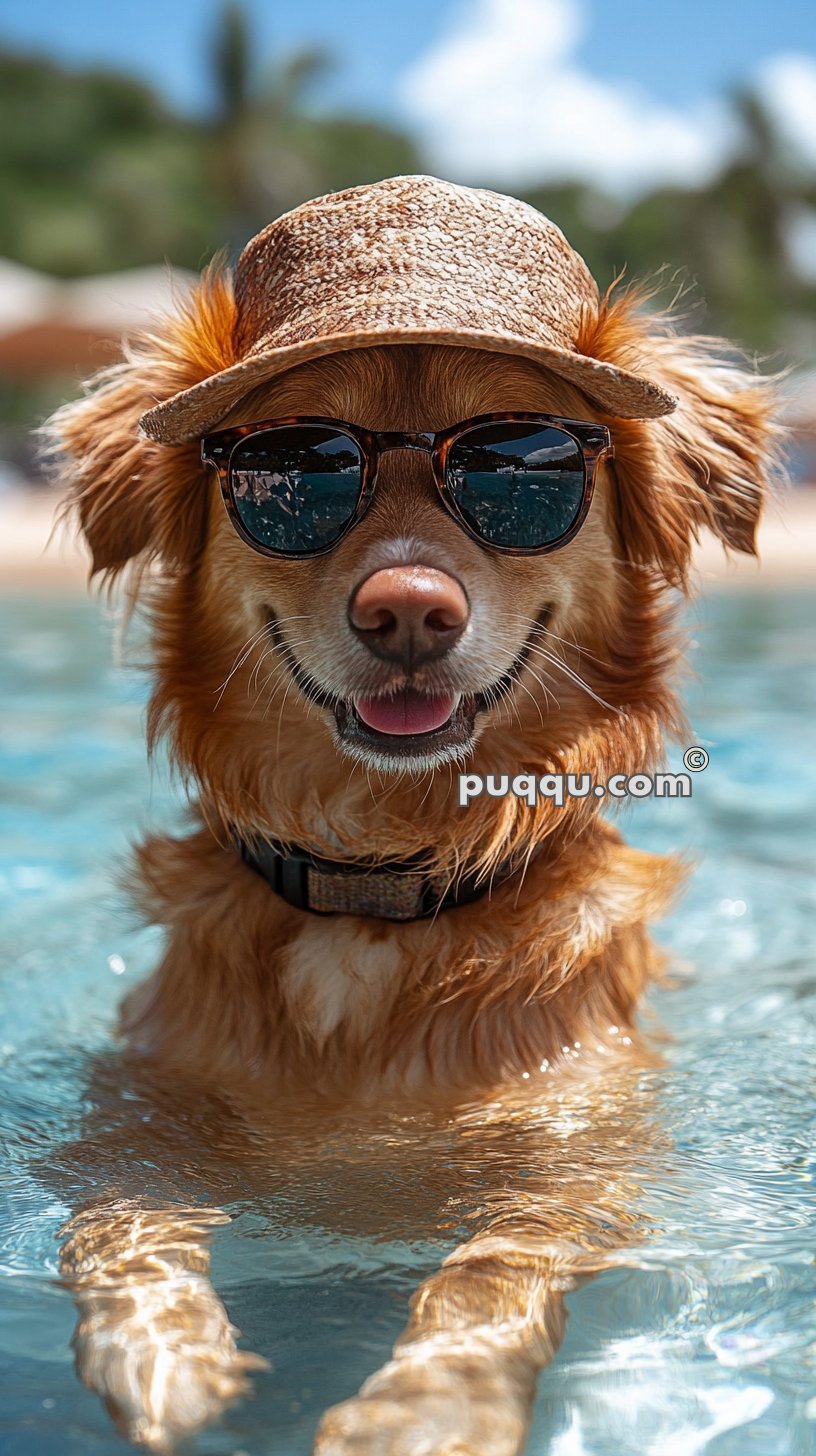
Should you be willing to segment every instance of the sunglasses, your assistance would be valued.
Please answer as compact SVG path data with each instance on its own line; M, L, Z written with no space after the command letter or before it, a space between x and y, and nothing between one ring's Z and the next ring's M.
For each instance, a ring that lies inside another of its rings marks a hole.
M381 455L398 448L428 453L442 505L470 537L492 550L516 555L543 554L566 545L581 528L590 507L599 460L614 454L610 431L601 425L527 412L474 417L437 433L372 432L350 423L317 417L294 417L229 428L206 436L201 443L202 461L216 467L228 515L240 537L258 552L271 557L304 558L320 555L334 548L365 515L373 502Z

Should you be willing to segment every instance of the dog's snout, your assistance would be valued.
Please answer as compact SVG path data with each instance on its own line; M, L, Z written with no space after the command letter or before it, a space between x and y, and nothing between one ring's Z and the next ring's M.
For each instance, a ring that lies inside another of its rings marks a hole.
M460 639L469 621L469 604L463 588L457 580L443 571L419 565L404 565L377 570L359 584L352 595L349 610L349 620L354 631L377 656L400 662L408 672L425 662L442 656Z

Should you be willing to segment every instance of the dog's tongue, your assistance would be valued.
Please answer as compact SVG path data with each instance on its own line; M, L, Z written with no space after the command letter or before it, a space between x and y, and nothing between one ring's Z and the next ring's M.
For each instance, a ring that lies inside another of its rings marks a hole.
M454 709L455 699L453 694L429 695L407 688L392 696L366 697L355 700L356 712L364 724L380 733L394 735L407 735L427 733L440 727L448 721Z

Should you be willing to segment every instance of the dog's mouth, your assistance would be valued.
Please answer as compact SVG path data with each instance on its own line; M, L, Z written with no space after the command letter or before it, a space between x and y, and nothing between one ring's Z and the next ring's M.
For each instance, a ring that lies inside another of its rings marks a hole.
M460 757L467 752L474 739L477 714L488 705L482 694L427 693L407 685L393 694L337 700L333 706L339 739L344 747L367 759L385 757L403 762L417 758L438 760Z
M298 688L309 701L333 714L339 746L353 758L384 768L429 767L453 760L462 760L475 744L478 718L510 695L533 649L536 637L550 615L548 607L539 614L525 643L506 672L486 688L469 694L445 690L423 690L407 683L392 691L343 697L325 690L305 671L286 642L273 612L268 613L270 633Z

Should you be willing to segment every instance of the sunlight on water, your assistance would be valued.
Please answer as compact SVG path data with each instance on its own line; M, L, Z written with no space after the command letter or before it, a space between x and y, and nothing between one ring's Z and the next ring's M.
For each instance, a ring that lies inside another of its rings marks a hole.
M5 729L0 763L5 825L0 862L4 964L0 984L0 1099L10 1170L2 1195L0 1238L0 1444L4 1452L68 1456L125 1450L99 1403L74 1377L70 1342L76 1311L56 1279L56 1232L77 1202L101 1187L222 1206L234 1220L214 1237L213 1279L247 1347L265 1355L273 1368L255 1377L256 1394L200 1440L203 1452L304 1453L322 1409L349 1394L389 1355L412 1289L462 1237L491 1186L523 1178L562 1177L565 1209L575 1169L593 1165L625 1180L642 1223L605 1272L571 1295L566 1341L542 1379L529 1451L545 1456L801 1456L816 1450L816 1315L814 1303L814 842L816 764L804 734L816 707L812 596L770 595L713 600L691 614L696 680L689 690L694 739L711 754L690 801L639 802L623 818L628 837L653 849L693 852L699 867L682 903L660 933L677 960L676 985L653 994L649 1008L671 1033L667 1068L611 1089L591 1111L578 1094L564 1097L539 1130L491 1127L479 1113L458 1137L425 1115L360 1120L333 1113L316 1145L295 1116L262 1137L206 1098L166 1100L150 1083L125 1076L109 1055L115 1004L158 955L160 935L135 928L114 879L128 844L149 824L179 822L180 802L160 768L148 773L142 746L143 682L111 665L110 633L92 604L33 600L6 603L1 664ZM635 1166L620 1132L634 1124L640 1134Z

